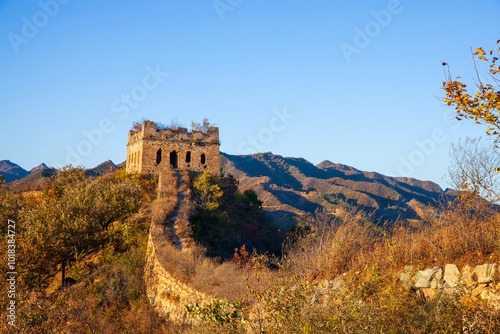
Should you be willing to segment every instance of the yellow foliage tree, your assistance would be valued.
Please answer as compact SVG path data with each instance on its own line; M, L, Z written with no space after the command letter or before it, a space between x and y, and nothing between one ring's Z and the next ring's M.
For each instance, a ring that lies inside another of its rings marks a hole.
M193 187L195 191L195 195L197 203L202 207L209 210L213 210L218 208L221 197L223 196L223 192L217 181L216 177L212 176L209 171L205 171L205 172L197 177L193 183Z
M494 145L497 149L500 141L500 90L496 90L492 84L484 84L481 79L476 64L476 60L487 62L489 63L489 74L495 84L500 88L500 66L497 62L499 58L500 50L499 46L500 40L496 42L497 50L492 50L487 53L481 48L477 48L473 54L474 64L476 71L476 91L471 96L468 92L467 85L460 81L461 77L456 77L453 81L448 67L447 73L446 68L449 64L442 62L446 80L442 86L446 93L446 97L442 100L449 105L454 107L458 115L455 117L459 120L466 119L472 119L477 124L487 124L486 134L496 136Z
M24 265L29 270L24 276L30 284L44 285L59 266L62 274L62 281L64 284L66 267L80 255L100 248L110 235L108 228L113 222L139 209L142 203L142 195L143 191L138 180L125 178L101 177L94 179L87 177L86 171L80 168L64 167L50 182L44 194L30 205L24 205L19 212L19 221L23 221L25 228L20 244L26 255Z

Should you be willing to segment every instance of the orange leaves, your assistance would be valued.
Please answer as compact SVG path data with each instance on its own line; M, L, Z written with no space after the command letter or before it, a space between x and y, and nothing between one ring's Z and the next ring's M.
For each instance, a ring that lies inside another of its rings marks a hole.
M483 84L479 72L475 80L477 89L472 95L468 95L467 85L457 80L463 78L457 76L455 80L451 80L451 75L449 69L445 75L447 80L443 84L443 89L446 93L446 97L442 99L446 104L455 108L458 120L467 119L471 119L477 124L488 124L486 134L496 136L495 144L500 144L500 123L499 119L500 109L500 90L496 89L491 83ZM497 65L498 57L493 57L494 51L490 51L491 61L485 57L486 53L482 48L477 48L473 54L480 60L490 62L488 70L493 82L491 82L500 88L500 66ZM443 62L443 66L449 65ZM500 43L500 39L496 44Z
M484 55L486 54L482 48L477 48L475 53L473 54L475 55L479 54Z

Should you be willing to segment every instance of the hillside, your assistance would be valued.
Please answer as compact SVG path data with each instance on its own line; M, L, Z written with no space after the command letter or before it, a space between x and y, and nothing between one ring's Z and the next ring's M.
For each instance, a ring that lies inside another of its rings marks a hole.
M11 182L6 185L6 189L17 192L22 192L27 191L36 190L40 189L44 185L47 178L49 178L57 173L57 170L53 168L43 168L45 169L40 169L30 173L26 176L22 178L15 180Z
M401 177L390 177L374 172L365 172L345 165L324 161L316 166L302 158L290 158L268 153L240 156L221 153L221 167L223 172L233 174L240 182L241 189L253 188L264 203L263 207L277 223L284 228L290 228L296 217L304 217L323 207L327 212L335 214L353 206L372 214L375 220L393 221L398 218L403 219L424 219L433 213L434 209L442 199L450 197L450 191L443 191L436 183Z
M31 173L41 170L48 168L49 168L45 163L41 163L41 164L35 167L34 167L28 171Z
M10 182L24 177L30 174L31 173L27 171L18 165L14 163L13 163L9 160L4 160L0 161L0 173L4 178L6 182Z
M111 160L108 160L104 162L93 168L89 169L87 169L87 173L92 176L103 175L111 171L113 172L119 169Z

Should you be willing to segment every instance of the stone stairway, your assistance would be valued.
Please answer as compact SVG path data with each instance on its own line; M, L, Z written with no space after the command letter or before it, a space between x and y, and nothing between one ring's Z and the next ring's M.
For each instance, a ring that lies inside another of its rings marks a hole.
M174 241L175 248L181 251L186 250L185 243L179 237L177 233L179 229L179 225L181 224L181 219L180 214L183 203L184 197L184 192L180 190L181 188L181 176L180 172L176 171L176 176L178 181L177 185L178 195L178 204L172 216L168 225L170 233Z

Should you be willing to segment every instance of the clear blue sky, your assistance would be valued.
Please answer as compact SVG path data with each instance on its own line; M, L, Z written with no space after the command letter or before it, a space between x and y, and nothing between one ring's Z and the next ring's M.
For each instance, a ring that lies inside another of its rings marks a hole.
M470 81L474 74L469 47L493 48L500 35L500 0L385 1L340 1L322 0L304 1L224 0L144 1L50 0L34 1L0 0L0 109L2 120L0 159L8 159L28 169L42 162L58 167L71 161L90 168L108 159L118 163L125 161L127 136L132 123L142 118L168 123L172 118L186 125L206 117L220 127L221 150L232 155L268 151L285 156L302 157L316 164L324 160L342 163L364 170L435 181L445 188L449 146L461 137L483 135L483 127L449 121L454 114L435 97L443 95L441 85L443 80L442 61L449 62L453 74Z

